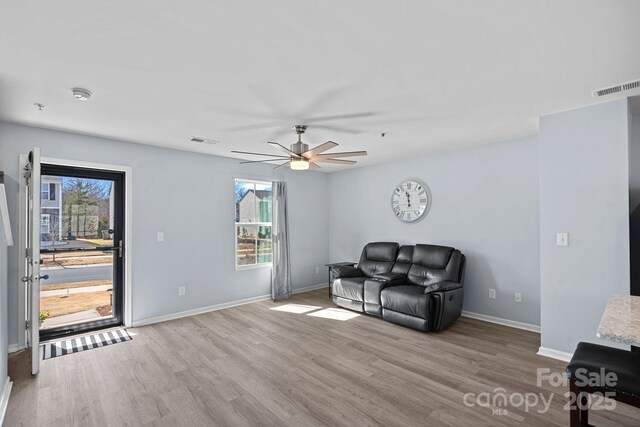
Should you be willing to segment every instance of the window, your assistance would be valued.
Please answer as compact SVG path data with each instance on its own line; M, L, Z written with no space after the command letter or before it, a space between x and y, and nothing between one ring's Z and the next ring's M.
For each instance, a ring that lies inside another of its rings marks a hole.
M235 179L235 203L236 266L238 268L263 265L270 265L272 261L272 242L271 238L272 216L272 183L255 181Z
M53 201L56 200L56 184L54 183L42 183L41 186L41 200L49 200Z
M41 199L44 200L50 200L50 188L49 183L42 183L41 186Z
M48 214L41 214L41 234L46 234L50 233L50 215Z

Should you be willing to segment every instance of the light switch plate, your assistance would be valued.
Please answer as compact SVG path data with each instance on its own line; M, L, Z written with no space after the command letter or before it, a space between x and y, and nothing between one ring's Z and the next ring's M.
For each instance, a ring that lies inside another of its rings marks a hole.
M496 289L492 288L490 288L489 291L489 299L496 299Z
M165 238L165 236L164 232L160 231L158 232L157 233L157 241L160 242L164 242Z
M569 242L569 237L568 233L557 233L557 246L568 246Z

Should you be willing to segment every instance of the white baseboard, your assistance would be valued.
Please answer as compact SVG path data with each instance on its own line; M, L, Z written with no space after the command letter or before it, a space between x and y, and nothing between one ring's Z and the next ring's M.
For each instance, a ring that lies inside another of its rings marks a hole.
M540 333L540 326L536 325L519 322L501 318L466 311L462 311L462 316L468 317L474 319L479 320L510 327L523 330Z
M155 317L137 320L132 321L132 327L136 327L172 320L196 315L228 308L260 301L264 301L270 299L272 295L264 295L255 297L204 307Z
M311 291L319 289L327 288L329 287L328 283L320 283L320 284L308 286L306 287L294 289L292 290L292 294L297 294Z
M214 305L160 316L138 320L134 320L132 323L132 327L137 327L162 322L201 314L238 306L261 301L269 300L272 296L270 294L239 300ZM323 284L314 285L302 288L294 289L291 294L297 294L327 287L328 283L321 283Z
M555 359L560 360L565 362L569 362L574 354L544 347L540 347L536 355L538 355Z
M3 425L4 419L8 405L10 395L12 387L12 383L7 376L5 386L0 397L0 426Z
M20 346L16 343L12 344L9 344L8 347L8 353L12 353L23 350L27 347L25 346Z

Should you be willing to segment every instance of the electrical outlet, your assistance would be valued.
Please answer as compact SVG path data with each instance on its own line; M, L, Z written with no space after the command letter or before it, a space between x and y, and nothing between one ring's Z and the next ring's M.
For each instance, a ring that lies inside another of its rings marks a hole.
M185 296L186 294L186 286L182 286L178 287L178 296Z
M515 293L514 295L514 299L516 303L521 303L522 301L522 297L521 293Z
M489 299L496 299L496 290L492 288L490 288L489 291Z
M319 274L320 270L320 268L321 267L317 266L315 268L315 273L318 274Z
M158 233L157 231L157 241L160 242L164 242L165 238L165 235L163 231L159 231Z

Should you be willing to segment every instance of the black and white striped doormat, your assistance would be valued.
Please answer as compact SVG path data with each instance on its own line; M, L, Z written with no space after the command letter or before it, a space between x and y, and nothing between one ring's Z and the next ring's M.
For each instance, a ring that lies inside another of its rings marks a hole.
M129 334L126 329L117 329L115 330L107 331L96 334L47 343L43 345L43 360L45 360L65 355L79 352L131 340L133 339Z

